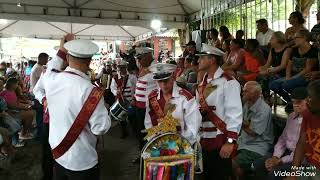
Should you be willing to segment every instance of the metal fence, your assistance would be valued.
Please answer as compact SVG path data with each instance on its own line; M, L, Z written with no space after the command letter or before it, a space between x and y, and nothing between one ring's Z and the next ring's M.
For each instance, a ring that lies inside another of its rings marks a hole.
M285 31L290 25L288 19L291 12L295 11L296 0L201 0L201 10L199 15L203 17L202 20L202 29L207 30L213 28L218 28L222 25L226 25L229 29L232 34L235 35L235 32L240 29L244 30L246 38L255 38L256 34L256 20L263 18L267 19L269 23L269 27L274 30L279 31ZM317 9L319 9L320 4L320 0L316 0L312 7L311 7L309 16L306 19L306 28L311 29L317 22L316 17Z

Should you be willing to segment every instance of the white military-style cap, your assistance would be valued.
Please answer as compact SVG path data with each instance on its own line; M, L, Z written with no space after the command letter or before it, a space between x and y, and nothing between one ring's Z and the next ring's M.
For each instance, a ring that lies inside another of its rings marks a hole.
M201 52L202 53L196 54L197 56L212 55L223 56L225 53L221 50L217 48L204 43L202 43L202 47Z
M134 49L136 50L136 54L135 57L138 57L144 54L151 53L154 51L152 48L146 47L141 47Z
M150 66L149 69L153 74L153 80L164 80L169 78L175 71L177 67L177 66L173 64L163 63L158 63Z
M127 66L129 63L125 60L121 58L121 59L122 60L118 61L117 66Z
M67 53L77 58L84 59L90 58L99 51L99 47L96 44L89 40L83 40L79 39L77 40L73 40L68 42L64 44L65 49L69 52Z

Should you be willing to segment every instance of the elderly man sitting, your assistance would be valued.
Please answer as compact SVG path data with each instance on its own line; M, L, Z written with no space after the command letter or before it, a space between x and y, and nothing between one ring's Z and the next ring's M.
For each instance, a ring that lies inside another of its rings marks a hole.
M273 142L273 129L271 117L271 108L266 104L262 98L262 91L261 87L257 82L253 81L248 81L245 85L243 89L243 98L244 102L243 113L243 122L242 127L241 134L239 138L239 145L237 155L233 163L233 168L236 175L241 179L245 173L251 171L251 165L256 159L264 156L268 151L270 149Z

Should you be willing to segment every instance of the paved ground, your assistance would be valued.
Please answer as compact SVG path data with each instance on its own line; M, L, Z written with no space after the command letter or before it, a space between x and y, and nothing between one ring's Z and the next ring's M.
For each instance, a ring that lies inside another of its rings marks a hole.
M125 139L120 139L120 130L119 126L115 126L103 137L104 141L104 146L103 150L99 153L100 157L101 180L138 180L139 174L139 166L131 163L132 159L133 159L139 155L136 139L132 135ZM0 170L0 180L39 180L41 176L41 167L40 165L41 151L39 142L33 141L29 141L25 147L19 149L15 157L11 160L11 164L0 160L0 167L4 167L5 169ZM283 119L274 117L275 123L282 128L277 128L275 132L278 136L281 134L284 124Z
M131 136L125 139L120 139L120 130L118 126L111 128L108 134L104 136L104 150L100 152L101 166L101 180L134 180L138 179L139 169L138 165L131 164L131 160L135 158L139 153L137 146L137 142L133 136ZM40 163L41 153L40 144L35 141L30 141L25 147L21 148L17 151L16 156L12 159L11 163L6 163L0 160L0 166L6 168L1 170L0 171L0 180L39 180L41 176L41 168Z

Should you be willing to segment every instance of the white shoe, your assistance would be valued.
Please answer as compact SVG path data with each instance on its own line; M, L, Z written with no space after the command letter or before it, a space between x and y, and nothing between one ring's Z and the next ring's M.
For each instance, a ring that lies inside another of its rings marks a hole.
M28 134L24 136L20 134L19 137L19 139L24 140L29 140L34 138L34 136L30 133L28 133Z
M25 145L26 144L22 141L17 142L15 145L12 145L16 148L24 147Z

